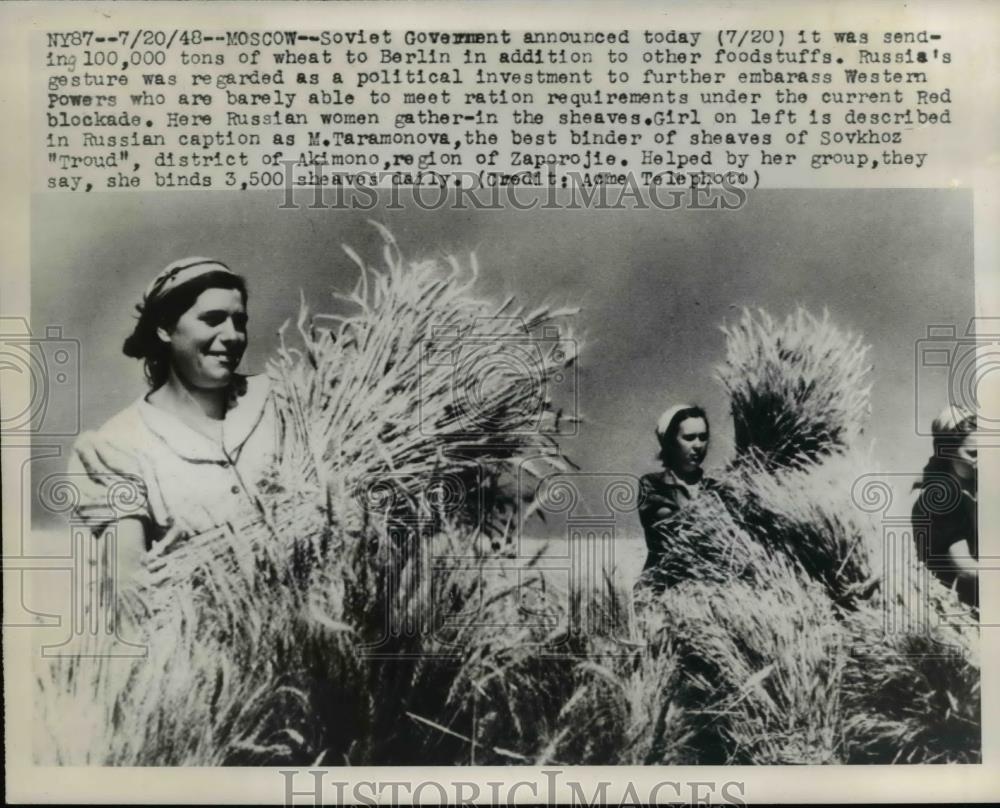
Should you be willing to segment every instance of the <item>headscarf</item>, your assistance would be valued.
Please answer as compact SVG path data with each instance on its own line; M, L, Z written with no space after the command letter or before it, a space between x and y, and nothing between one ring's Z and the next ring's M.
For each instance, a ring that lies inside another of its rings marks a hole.
M240 276L218 260L202 257L189 257L170 264L157 274L148 286L141 300L136 306L138 318L132 333L125 341L123 348L125 355L135 358L148 359L154 353L149 346L157 344L155 340L155 332L160 319L161 304L170 295L180 288L205 275L212 274L228 275L241 280ZM150 366L147 361L147 376L150 376Z
M658 441L662 442L665 437L671 422L678 413L684 410L695 409L701 409L695 405L688 403L683 403L672 406L663 412L659 418L656 425L655 431Z
M189 257L172 263L162 270L149 284L138 307L141 314L172 291L198 277L211 272L221 272L236 276L236 274L221 262L214 259L202 257Z

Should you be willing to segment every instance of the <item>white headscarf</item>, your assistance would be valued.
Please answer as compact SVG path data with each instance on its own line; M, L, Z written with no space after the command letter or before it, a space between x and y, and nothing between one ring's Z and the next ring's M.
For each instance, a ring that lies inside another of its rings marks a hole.
M674 417L681 411L691 409L698 409L695 405L688 403L673 405L662 413L657 422L655 431L657 437L661 442L665 436Z

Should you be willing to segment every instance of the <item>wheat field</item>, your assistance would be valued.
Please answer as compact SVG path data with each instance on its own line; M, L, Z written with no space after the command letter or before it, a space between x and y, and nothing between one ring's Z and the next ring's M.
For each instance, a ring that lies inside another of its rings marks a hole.
M541 541L512 542L531 527L532 502L509 485L513 469L536 481L574 470L558 443L570 420L543 393L547 381L579 359L574 354L539 354L529 385L503 357L506 318L521 318L531 334L551 325L572 335L578 311L478 298L475 261L412 261L385 230L383 253L372 263L345 247L360 275L354 290L338 296L333 329L315 329L305 303L269 367L282 429L282 451L248 519L149 555L138 578L121 591L118 615L124 634L144 639L146 658L101 657L101 637L95 637L92 657L44 660L37 669L38 762L80 765L731 764L976 762L980 759L979 673L975 622L940 619L963 610L953 594L911 569L912 590L888 590L886 564L915 565L911 558L885 560L879 523L852 503L849 484L874 463L863 442L869 395L867 345L824 317L798 310L783 320L749 310L725 329L727 348L717 376L729 394L739 450L714 491L692 501L665 561L679 584L659 593L631 588L645 555L641 537L629 537L614 551L618 567L560 583L560 561ZM445 350L460 351L473 328L490 367L470 394L476 419L456 400L453 369L423 361L429 335ZM939 618L926 628L884 632L885 610L916 610L928 605Z

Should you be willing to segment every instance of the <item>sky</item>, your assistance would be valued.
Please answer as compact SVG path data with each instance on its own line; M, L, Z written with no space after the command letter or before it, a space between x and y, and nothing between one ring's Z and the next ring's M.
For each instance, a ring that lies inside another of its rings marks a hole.
M140 364L120 353L143 288L164 265L191 254L217 257L248 278L251 344L242 370L259 373L277 344L276 329L297 312L300 290L315 309L331 309L330 290L350 290L358 274L340 246L346 243L375 263L380 252L380 237L368 218L387 224L408 257L477 256L484 296L514 295L530 307L545 302L580 306L581 351L578 374L579 435L562 443L568 455L586 472L640 474L656 468L653 428L660 413L674 402L691 401L705 405L713 426L707 466L722 466L733 452L727 399L714 371L725 355L721 323L734 321L743 307L762 308L781 318L801 305L818 314L827 309L835 324L861 334L872 347L872 416L867 434L881 471L919 471L931 447L916 413L935 413L948 399L942 379L917 370L914 351L930 325L954 325L961 334L973 311L972 196L961 190L780 190L755 192L742 210L548 211L418 209L357 211L326 209L280 209L281 195L265 192L168 192L34 197L32 221L32 328L37 335L48 325L61 325L63 338L80 341L80 427L92 430L146 391ZM73 396L56 395L46 416L54 423L72 422ZM62 468L73 439L57 440L63 456L36 462L35 474ZM923 386L918 408L914 398L918 380Z

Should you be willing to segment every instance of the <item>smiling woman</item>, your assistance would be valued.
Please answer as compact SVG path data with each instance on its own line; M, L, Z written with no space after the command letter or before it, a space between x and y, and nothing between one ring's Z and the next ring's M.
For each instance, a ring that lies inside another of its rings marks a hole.
M75 516L98 538L114 526L120 575L128 577L153 543L177 540L225 523L237 523L256 510L255 485L264 476L276 447L275 415L266 377L245 377L236 372L247 346L247 294L245 280L215 259L191 258L173 263L155 277L138 307L139 319L123 347L125 355L143 360L151 391L112 418L97 431L83 434L76 444L70 463L80 494Z

